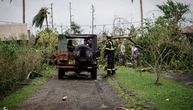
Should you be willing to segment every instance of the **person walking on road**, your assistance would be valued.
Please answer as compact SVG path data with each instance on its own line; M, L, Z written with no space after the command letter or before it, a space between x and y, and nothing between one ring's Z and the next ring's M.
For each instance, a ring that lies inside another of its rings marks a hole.
M115 47L112 40L112 35L108 35L107 37L107 41L105 45L104 56L106 58L107 62L107 75L105 77L114 75L115 74L114 59Z

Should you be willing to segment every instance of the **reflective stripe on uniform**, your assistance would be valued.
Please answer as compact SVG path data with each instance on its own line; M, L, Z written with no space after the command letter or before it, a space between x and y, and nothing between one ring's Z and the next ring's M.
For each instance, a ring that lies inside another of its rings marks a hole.
M115 68L109 69L111 68L106 69L110 71L115 71L116 69Z
M105 49L108 50L114 50L114 47L113 49L107 48Z
M112 71L112 69L107 69L107 71Z
M112 70L117 70L114 68L112 68Z
M116 49L114 47L113 49L113 45L112 41L109 41L110 45L110 48L106 48L104 49L109 50L112 51Z

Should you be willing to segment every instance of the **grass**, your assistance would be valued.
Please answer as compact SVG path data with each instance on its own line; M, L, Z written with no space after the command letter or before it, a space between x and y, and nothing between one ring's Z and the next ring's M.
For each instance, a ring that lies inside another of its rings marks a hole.
M155 82L155 78L154 74L152 74L145 72L141 76L139 72L133 69L123 68L125 67L119 67L119 68L116 75L114 79L116 81L112 81L110 78L109 81L111 85L118 90L118 92L122 94L126 100L129 104L139 105L147 101L155 106L155 108L162 110L193 110L193 89L177 83L173 80L161 79L160 82L163 83L159 86L157 86L153 83ZM129 95L125 96L125 93L123 94L124 91L121 91L115 83L115 82L119 82L117 83L132 92L136 97L130 96Z
M40 77L33 80L32 81L30 84L26 85L20 89L14 92L8 96L6 97L1 101L0 102L0 108L7 107L7 108L20 107L27 99L29 97L43 84L55 74L55 70L52 68L47 68L46 71L43 72L43 77Z

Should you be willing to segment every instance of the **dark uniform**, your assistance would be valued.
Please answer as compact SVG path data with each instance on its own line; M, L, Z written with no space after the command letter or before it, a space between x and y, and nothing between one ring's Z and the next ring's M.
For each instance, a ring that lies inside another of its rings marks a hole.
M111 38L108 37L108 39L105 46L104 56L107 58L107 75L110 76L115 74L114 62L114 58L115 48L111 39Z
M67 44L67 48L69 52L73 52L73 51L75 47L72 42L72 40L69 40Z

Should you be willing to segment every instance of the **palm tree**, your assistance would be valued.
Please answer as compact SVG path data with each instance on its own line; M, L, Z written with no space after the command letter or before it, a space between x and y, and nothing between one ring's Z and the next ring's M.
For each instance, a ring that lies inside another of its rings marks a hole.
M38 13L37 12L37 16L36 14L34 18L33 17L32 25L35 25L35 27L39 27L41 30L44 20L46 20L46 25L48 29L48 18L47 20L48 8L46 7L42 7Z

